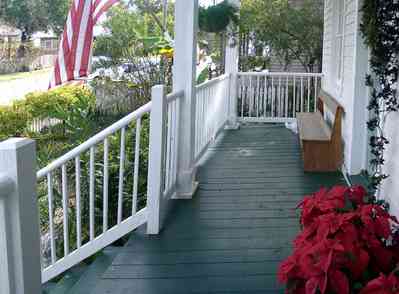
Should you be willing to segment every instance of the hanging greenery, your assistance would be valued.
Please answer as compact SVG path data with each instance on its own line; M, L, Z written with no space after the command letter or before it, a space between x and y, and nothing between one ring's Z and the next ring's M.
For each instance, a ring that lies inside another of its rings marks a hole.
M389 141L384 134L384 125L389 113L398 111L399 106L397 99L397 82L399 74L399 0L365 0L362 8L363 16L361 27L361 31L366 43L369 47L371 52L370 62L371 74L366 77L366 84L371 90L371 95L368 109L370 112L370 118L367 124L368 128L373 134L370 139L370 144L372 156L370 163L372 168L371 181L371 187L375 193L378 190L382 182L388 175L384 173L382 168L385 162L384 152Z
M238 24L238 8L230 4L226 0L216 5L210 6L206 8L201 7L199 10L199 26L201 31L213 33L217 33L225 31L230 23Z

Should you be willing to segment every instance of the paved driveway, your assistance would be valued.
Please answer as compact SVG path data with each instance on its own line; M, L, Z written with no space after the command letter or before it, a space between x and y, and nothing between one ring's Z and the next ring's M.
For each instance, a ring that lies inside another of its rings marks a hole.
M48 88L49 80L49 70L45 70L43 71L39 71L13 78L6 80L0 78L0 105L9 105L12 101L23 98L27 93L40 90L45 90Z

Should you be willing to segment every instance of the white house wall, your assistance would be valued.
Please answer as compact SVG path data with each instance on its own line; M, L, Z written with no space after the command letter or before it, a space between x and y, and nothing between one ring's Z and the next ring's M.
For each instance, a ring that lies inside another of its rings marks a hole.
M399 130L398 126L399 124L399 113L391 113L388 117L385 127L385 136L389 139L390 143L387 147L386 154L385 153L386 162L384 166L384 172L389 175L389 178L384 181L382 185L381 196L390 203L391 208L390 212L399 217L399 198L398 194L399 188Z
M345 0L344 34L343 71L343 77L341 85L338 84L335 72L335 62L337 62L336 37L337 18L338 10L337 0L325 0L325 7L324 33L323 56L323 89L331 95L344 106L345 112L343 123L343 135L345 167L349 174L358 174L366 167L365 163L366 143L366 109L367 103L366 88L364 85L364 80L367 69L367 50L365 49L358 30L360 17L359 10L360 5L359 0ZM358 66L360 60L366 63L365 67Z

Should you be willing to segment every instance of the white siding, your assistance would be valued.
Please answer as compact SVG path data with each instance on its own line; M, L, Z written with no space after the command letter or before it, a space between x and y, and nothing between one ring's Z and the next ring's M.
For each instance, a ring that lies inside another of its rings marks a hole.
M334 62L337 62L335 38L337 23L337 15L338 7L336 0L325 0L325 18L323 60L323 71L324 75L323 88L327 92L334 97L342 104L345 110L345 115L343 121L343 133L345 166L349 174L358 174L365 166L365 146L366 122L365 117L367 101L366 97L363 93L365 88L364 84L364 80L367 67L363 68L358 68L356 63L367 61L367 55L363 56L365 50L359 41L361 37L358 30L359 22L359 0L345 0L345 7L344 45L343 58L344 62L343 73L343 81L339 85L336 76L336 66Z
M382 197L390 203L391 213L399 217L399 198L398 194L399 188L399 130L398 126L399 124L399 113L390 113L386 123L385 130L385 134L388 139L391 143L387 146L386 155L385 153L386 163L384 166L384 172L390 176L383 182L382 191Z
M359 32L359 22L360 16L358 12L363 0L346 0L346 6L344 64L344 79L341 92L339 90L335 81L334 65L335 53L335 26L336 24L334 8L336 0L326 0L325 5L325 25L323 59L323 72L325 75L323 83L323 88L337 99L344 106L346 111L344 120L343 135L345 147L345 162L347 170L350 174L356 174L367 167L368 154L368 138L366 124L368 117L368 112L367 108L369 92L364 82L365 76L368 70L368 51ZM399 196L396 194L399 189L399 113L391 113L388 118L385 128L385 134L390 141L385 155L386 163L383 171L390 176L383 183L380 196L389 202L391 207L391 213L399 217Z

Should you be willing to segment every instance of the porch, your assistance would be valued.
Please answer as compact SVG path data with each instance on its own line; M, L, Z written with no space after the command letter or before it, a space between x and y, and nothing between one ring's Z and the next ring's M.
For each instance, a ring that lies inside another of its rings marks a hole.
M63 282L53 285L56 293L240 293L270 293L282 291L277 284L276 275L279 262L289 254L292 240L299 227L296 206L303 196L321 187L346 183L340 174L304 174L298 136L284 126L283 122L294 122L298 111L313 112L320 89L321 74L276 73L238 73L224 75L194 87L193 96L188 96L186 90L166 94L164 86L154 86L151 101L35 173L35 143L27 139L11 139L0 144L0 160L5 163L0 168L0 210L16 212L12 217L6 213L0 214L0 226L4 228L2 238L9 241L2 244L5 254L3 258L11 261L4 269L10 274L2 277L9 288L30 284L38 288L33 293L39 293L40 282L45 285L126 235L132 233L128 244L112 252L112 264L107 263L97 270L96 262L87 268L89 274L79 273L77 282L65 288ZM21 282L23 276L12 273L28 271L31 281ZM13 264L19 260L19 265L14 270ZM191 172L183 169L185 163ZM39 200L43 209L39 210Z
M297 136L280 124L251 124L242 126L239 130L224 131L215 143L211 145L200 165L198 173L199 189L192 200L180 201L175 200L174 206L167 219L163 231L157 236L148 236L144 225L131 234L129 242L122 248L117 250L116 255L111 265L102 272L91 278L83 277L68 293L94 293L98 294L113 293L157 294L168 293L282 293L282 288L278 285L276 275L278 264L291 253L291 243L299 228L298 212L294 209L303 196L314 191L323 186L338 184L346 185L340 173L324 174L304 174Z
M345 183L340 174L304 174L298 138L281 123L295 122L297 112L314 112L323 74L297 73L248 73L238 71L238 44L231 35L225 54L227 73L200 85L196 85L196 63L198 2L178 0L175 7L175 42L172 93L163 85L153 86L151 101L37 171L34 141L27 139L11 139L0 144L0 187L0 260L8 261L0 265L0 293L36 294L41 292L43 284L52 283L59 277L127 235L131 234L129 242L111 253L112 264L105 263L99 270L95 261L84 273L79 273L77 283L67 286L57 283L50 293L133 293L265 293L282 292L276 281L277 264L290 253L291 241L298 229L298 215L294 209L303 196L323 186Z

